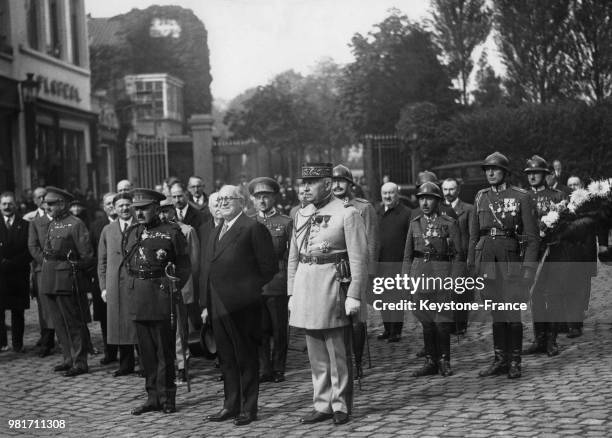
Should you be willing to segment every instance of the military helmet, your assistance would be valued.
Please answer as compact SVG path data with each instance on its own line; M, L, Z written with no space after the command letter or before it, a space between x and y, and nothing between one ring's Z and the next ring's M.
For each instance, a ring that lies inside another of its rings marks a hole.
M524 172L529 173L539 172L550 173L549 167L547 161L543 158L537 155L533 155L530 159L527 160L527 166L524 170Z
M346 166L340 164L334 167L333 170L332 178L337 179L343 179L347 181L351 184L354 184L352 173Z
M435 197L439 199L443 199L441 190L438 185L433 182L425 182L420 185L418 193L417 192L416 197L428 196Z
M417 176L416 186L418 187L423 184L427 182L431 182L435 184L439 183L437 176L435 173L428 170L424 170L426 171L419 172Z
M481 166L483 170L487 167L497 167L503 169L508 172L510 171L509 166L509 161L507 157L499 152L494 152L485 158Z

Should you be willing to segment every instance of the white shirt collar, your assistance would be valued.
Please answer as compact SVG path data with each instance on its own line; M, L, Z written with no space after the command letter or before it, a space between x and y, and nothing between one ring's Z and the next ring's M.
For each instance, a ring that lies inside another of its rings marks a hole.
M12 225L14 221L15 216L14 214L11 216L4 216L5 224Z
M186 204L184 208L181 209L177 208L176 207L177 215L178 217L178 213L180 210L183 219L185 218L189 204Z
M450 203L452 204L450 204L453 209L455 209L459 201L459 198L457 198L452 202Z
M229 230L231 227L242 214L243 214L242 211L237 215L233 218L233 219L229 221L225 221L224 225L228 226L227 227L226 230Z
M123 230L125 224L127 224L128 228L132 223L132 218L128 219L130 220L125 220L118 218L120 226L121 229Z
M37 212L36 215L40 217L44 217L45 215L45 211L41 208L37 208Z

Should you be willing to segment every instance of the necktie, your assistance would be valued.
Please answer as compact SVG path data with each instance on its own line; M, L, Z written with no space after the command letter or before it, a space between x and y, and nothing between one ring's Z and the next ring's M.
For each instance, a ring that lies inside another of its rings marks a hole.
M219 237L219 241L227 231L229 227L228 226L227 222L223 224Z
M128 223L126 222L124 222L123 225L122 234L126 232L124 231L126 231L128 227Z
M6 227L9 231L12 227L11 220L11 218L8 218L5 223L6 223Z
M177 212L178 220L181 222L183 222L184 218L182 210L178 210Z

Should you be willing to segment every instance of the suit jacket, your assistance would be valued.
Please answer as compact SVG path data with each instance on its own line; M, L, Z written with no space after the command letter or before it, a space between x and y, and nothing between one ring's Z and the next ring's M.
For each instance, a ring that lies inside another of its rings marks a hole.
M6 228L4 217L0 217L0 309L24 309L29 308L29 277L31 256L28 250L28 233L29 223L20 217L15 216L10 230Z
M201 300L212 313L213 318L217 309L211 308L211 294L215 293L229 314L233 312L260 302L263 286L270 281L278 271L278 265L271 236L265 226L241 213L232 226L219 241L219 236L222 226L217 226L207 242L206 254L201 279ZM258 331L259 327L252 328Z

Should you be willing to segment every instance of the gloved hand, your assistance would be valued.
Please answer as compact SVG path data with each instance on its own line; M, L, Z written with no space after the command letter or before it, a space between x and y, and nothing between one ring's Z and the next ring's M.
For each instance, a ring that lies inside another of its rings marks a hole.
M360 300L351 297L347 297L345 303L345 311L347 316L358 313L360 308L361 303Z
M107 292L105 288L104 290L101 291L101 299L106 303L107 301L106 296Z
M288 308L289 312L292 312L293 310L292 306L293 306L292 296L289 296L288 303Z
M207 308L204 308L201 314L201 317L204 324L206 324L208 319L208 313Z

